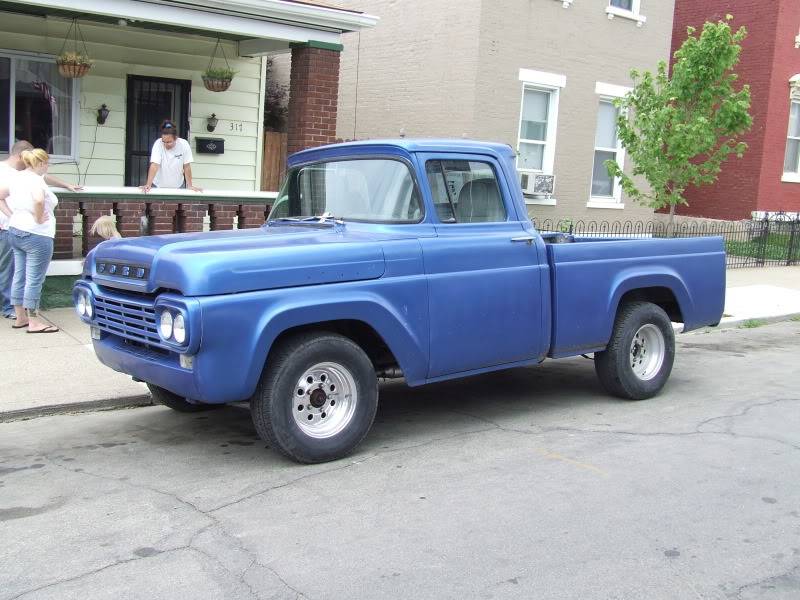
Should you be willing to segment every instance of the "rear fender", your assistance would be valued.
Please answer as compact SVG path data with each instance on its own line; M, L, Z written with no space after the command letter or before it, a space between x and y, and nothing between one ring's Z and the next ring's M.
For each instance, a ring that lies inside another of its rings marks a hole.
M686 284L677 272L668 268L654 273L649 266L647 272L640 272L636 269L625 270L618 274L612 283L610 296L608 301L607 310L608 319L606 320L607 328L605 339L610 339L621 298L628 292L643 288L661 287L669 289L675 297L679 306L684 319L686 328L690 327L690 321L695 313L693 299Z

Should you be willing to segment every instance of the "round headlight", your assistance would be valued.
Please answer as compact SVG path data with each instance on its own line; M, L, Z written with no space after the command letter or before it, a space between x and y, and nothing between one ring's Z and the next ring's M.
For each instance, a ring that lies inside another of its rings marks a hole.
M78 292L78 296L76 304L76 309L79 315L83 316L87 314L87 302L85 294L81 292Z
M182 314L178 313L174 318L173 329L173 336L176 342L180 344L184 343L186 339L185 321Z
M85 300L86 308L86 315L91 319L93 316L93 307L91 299L88 296L84 296Z
M161 313L159 331L160 334L163 339L166 340L170 339L173 333L173 319L172 315L169 311L165 310Z

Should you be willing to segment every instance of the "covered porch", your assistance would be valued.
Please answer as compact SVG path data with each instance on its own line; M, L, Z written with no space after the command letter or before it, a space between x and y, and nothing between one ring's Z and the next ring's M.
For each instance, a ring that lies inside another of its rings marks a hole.
M159 202L176 206L170 217L173 231L190 230L183 204L213 207L220 197L241 198L232 227L240 218L247 223L242 207L259 201L262 215L274 194L260 193L263 157L266 56L277 53L292 53L287 151L291 152L335 140L341 33L375 25L376 17L316 3L287 0L107 1L27 0L23 2L0 1L0 158L17 139L26 139L51 153L51 173L85 188L80 197L58 191L64 208L59 215L58 258L67 258L73 241L64 238L95 214L116 214L119 221L132 210L141 210L139 222L154 223ZM192 147L194 184L204 189L203 194L175 191L185 202L155 196L138 197L138 186L144 183L150 150L163 119L172 119ZM93 65L82 78L65 78L56 63L58 56L73 49L87 53ZM228 66L236 72L227 91L218 92L207 89L201 77L214 56L213 67ZM166 231L124 227L123 235ZM99 241L89 239L80 244L82 254ZM207 228L212 210L207 208L204 219Z

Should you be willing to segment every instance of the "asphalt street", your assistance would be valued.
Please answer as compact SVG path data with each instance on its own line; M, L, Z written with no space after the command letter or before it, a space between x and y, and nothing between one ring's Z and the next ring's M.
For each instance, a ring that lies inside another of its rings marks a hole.
M348 460L303 467L281 457L257 439L246 408L232 407L200 415L183 415L158 407L50 417L0 424L0 599L320 599L447 598L796 600L800 595L800 394L798 390L800 321L760 327L681 336L673 376L660 397L639 403L609 398L598 386L590 360L575 359L411 390L397 383L383 385L377 422L364 444Z

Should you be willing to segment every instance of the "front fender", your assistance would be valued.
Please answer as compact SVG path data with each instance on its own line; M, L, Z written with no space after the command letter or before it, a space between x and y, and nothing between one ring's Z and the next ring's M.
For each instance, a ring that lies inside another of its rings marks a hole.
M373 328L382 338L394 355L403 371L409 386L424 383L428 364L427 313L427 288L423 278L403 280L402 285L393 285L383 280L329 286L296 288L199 299L203 310L203 341L195 366L201 389L217 389L211 396L229 401L248 399L254 393L269 353L276 339L283 333L292 328L339 320L360 321ZM230 386L225 391L219 386Z

